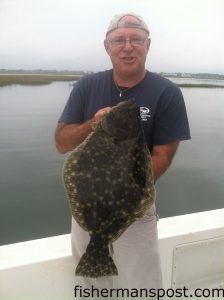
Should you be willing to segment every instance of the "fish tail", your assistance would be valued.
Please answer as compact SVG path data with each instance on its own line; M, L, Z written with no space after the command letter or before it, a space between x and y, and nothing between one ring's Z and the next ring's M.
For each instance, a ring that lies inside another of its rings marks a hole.
M118 272L114 262L111 256L110 255L108 245L101 242L100 244L93 238L92 237L89 244L87 247L86 251L81 258L76 268L75 274L78 276L88 277L95 278L103 276L109 276L118 275Z
M76 269L75 275L79 276L95 278L105 276L109 276L118 275L118 272L113 260L110 256L98 258L99 259L91 259L93 258L87 254L89 253L85 253L81 258L78 265Z

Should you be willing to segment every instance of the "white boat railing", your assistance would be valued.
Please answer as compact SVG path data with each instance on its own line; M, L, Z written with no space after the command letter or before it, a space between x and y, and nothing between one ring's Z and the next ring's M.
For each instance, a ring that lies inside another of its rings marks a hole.
M224 289L224 209L210 211L179 216L161 219L158 223L159 239L164 286L165 289L187 287L192 291L199 287L204 289L217 288ZM0 248L0 299L4 300L47 299L57 300L61 299L65 300L74 299L74 267L72 261L70 243L70 234L57 236L13 244L2 246Z

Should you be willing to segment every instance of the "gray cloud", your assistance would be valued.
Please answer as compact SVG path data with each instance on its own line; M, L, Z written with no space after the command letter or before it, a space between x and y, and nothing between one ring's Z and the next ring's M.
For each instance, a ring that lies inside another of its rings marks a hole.
M224 8L224 1L220 0L150 0L118 0L108 0L104 3L100 0L48 0L0 0L0 68L8 68L12 69L23 68L31 69L35 68L50 69L99 70L110 68L110 62L103 48L103 41L106 29L114 14L129 11L133 11L143 16L150 28L152 37L152 42L147 63L148 68L155 71L211 72L224 73L224 61L222 57L224 50L224 23L221 14Z

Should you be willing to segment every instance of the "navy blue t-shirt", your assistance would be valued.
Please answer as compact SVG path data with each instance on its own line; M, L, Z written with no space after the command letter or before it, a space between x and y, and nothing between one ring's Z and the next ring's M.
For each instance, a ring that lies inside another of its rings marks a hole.
M110 107L114 106L119 102L127 100L131 98L135 98L137 104L140 108L142 123L147 143L150 151L154 145L159 145L166 144L178 141L190 139L190 132L185 105L181 91L173 82L154 73L147 71L143 80L135 86L123 92L120 99L119 92L113 80L113 74L111 69L107 71L85 75L76 83L72 91L59 121L69 124L75 123L80 124L93 117L98 110L104 107Z

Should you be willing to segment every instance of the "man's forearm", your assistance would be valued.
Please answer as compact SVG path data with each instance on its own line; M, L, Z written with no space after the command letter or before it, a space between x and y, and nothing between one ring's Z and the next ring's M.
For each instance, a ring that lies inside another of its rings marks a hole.
M179 143L179 141L175 142L170 144L154 146L152 150L151 157L152 168L154 177L154 181L155 181L161 176L162 176L169 167L171 164L174 156L177 150Z
M171 161L170 161L165 157L156 156L152 156L151 158L152 168L154 179L155 182L164 174L169 167L171 163Z
M91 124L93 123L94 119L95 118L93 118L81 124L69 124L59 123L59 124L56 130L55 137L56 144L57 150L61 153L65 153L72 150L78 146L88 135L92 130Z

